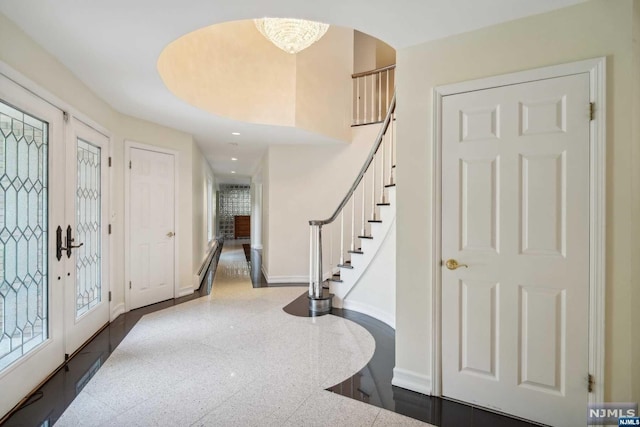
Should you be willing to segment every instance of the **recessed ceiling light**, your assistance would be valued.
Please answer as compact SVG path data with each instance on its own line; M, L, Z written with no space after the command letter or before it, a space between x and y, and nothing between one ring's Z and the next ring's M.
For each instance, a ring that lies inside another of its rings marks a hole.
M235 174L236 172L235 171L231 171L231 174Z
M232 162L233 161L237 161L238 159L235 157L231 157Z
M232 132L232 135L237 136L241 135L240 134L239 132Z

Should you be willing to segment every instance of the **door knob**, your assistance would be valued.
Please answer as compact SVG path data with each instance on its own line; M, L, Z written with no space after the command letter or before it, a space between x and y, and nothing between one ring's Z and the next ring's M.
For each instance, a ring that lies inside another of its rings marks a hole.
M171 238L172 237L176 234L172 232L168 232L167 235L167 237Z
M450 270L455 270L462 267L467 268L468 268L468 265L464 264L459 264L457 260L453 259L450 259L445 262L445 266Z

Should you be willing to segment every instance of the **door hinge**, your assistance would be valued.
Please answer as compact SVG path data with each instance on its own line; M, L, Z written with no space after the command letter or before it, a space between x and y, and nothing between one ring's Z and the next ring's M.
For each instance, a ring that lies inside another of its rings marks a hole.
M594 102L590 102L590 121L595 120L595 104Z
M132 167L132 161L130 161L129 164L129 169L133 168Z
M110 223L108 226L108 233L109 235L112 234L112 226Z
M63 118L64 122L68 122L69 120L69 116L68 112L64 111L63 112Z
M109 155L108 160L108 167L112 167L112 159Z
M110 290L108 293L108 301L111 302L112 300L112 293Z
M595 382L592 374L588 374L588 391L589 393L593 392L593 387Z
M132 289L132 285L130 280L129 285L129 289Z

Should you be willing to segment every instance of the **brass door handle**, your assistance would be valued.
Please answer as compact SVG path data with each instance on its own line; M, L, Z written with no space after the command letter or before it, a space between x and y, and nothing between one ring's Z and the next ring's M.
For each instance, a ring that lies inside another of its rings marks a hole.
M168 232L167 235L167 237L171 238L172 237L176 234L172 232Z
M468 268L468 265L464 264L459 264L457 260L453 259L450 259L445 262L445 266L450 270L455 270L462 267L467 268Z

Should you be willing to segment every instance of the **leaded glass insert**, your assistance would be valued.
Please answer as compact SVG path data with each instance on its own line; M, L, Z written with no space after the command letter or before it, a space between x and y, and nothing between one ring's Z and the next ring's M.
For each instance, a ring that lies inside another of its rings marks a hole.
M48 124L0 101L0 372L48 339L48 255L47 251L48 231L48 213L47 209L48 189Z
M76 200L76 244L82 241L83 245L76 250L76 319L101 302L101 148L78 138L77 143L77 177Z
M225 239L233 239L235 235L235 228L234 217L237 215L251 215L251 206L250 187L246 185L221 184L219 194L219 232Z

